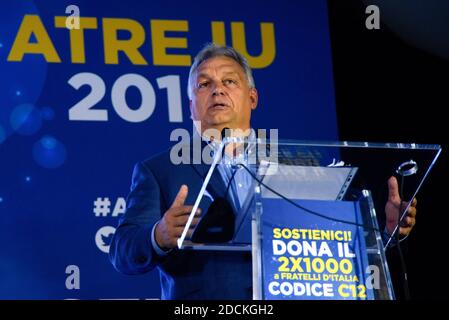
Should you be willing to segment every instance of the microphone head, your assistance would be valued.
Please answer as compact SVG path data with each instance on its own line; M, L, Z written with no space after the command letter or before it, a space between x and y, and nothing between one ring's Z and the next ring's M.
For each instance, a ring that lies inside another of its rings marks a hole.
M224 127L221 131L221 139L223 142L223 139L230 136L230 128L226 127Z

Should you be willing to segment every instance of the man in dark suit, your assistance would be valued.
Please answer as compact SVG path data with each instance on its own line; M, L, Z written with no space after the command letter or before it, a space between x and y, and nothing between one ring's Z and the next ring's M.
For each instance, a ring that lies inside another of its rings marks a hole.
M183 251L177 249L177 242L183 231L194 202L203 182L209 166L205 164L173 164L173 153L168 151L135 165L131 190L127 200L127 210L114 235L110 248L110 258L116 269L127 274L145 273L157 267L161 277L162 299L252 299L251 254L246 252ZM191 113L198 133L203 140L202 146L213 149L213 142L221 138L219 134L224 128L233 129L232 134L246 137L250 135L250 124L251 112L257 107L258 97L251 71L246 59L232 48L213 45L207 45L196 57L190 71L188 89ZM387 228L389 232L395 226L401 202L398 195L397 181L393 178L389 181L390 197L386 206L387 220ZM226 191L229 178L224 171L215 170L207 190L212 198L223 197L232 201ZM399 231L404 235L409 233L415 222L416 209L412 206L409 211L405 224ZM200 205L200 210L192 223L192 228L198 223L201 212L207 209L210 204L207 199ZM237 201L242 191L236 191L233 196ZM225 153L234 154L231 144Z

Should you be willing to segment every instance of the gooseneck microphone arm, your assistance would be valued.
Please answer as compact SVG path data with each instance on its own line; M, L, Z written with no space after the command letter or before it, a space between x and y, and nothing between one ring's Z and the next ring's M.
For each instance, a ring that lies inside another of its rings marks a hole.
M213 161L209 169L193 207L188 219L181 236L177 241L178 248L181 249L183 248L183 244L198 207L211 178L213 172L215 168L218 163L222 158L226 143L227 143L225 136L226 132L230 128L223 128L221 132L221 141L218 150L214 155Z

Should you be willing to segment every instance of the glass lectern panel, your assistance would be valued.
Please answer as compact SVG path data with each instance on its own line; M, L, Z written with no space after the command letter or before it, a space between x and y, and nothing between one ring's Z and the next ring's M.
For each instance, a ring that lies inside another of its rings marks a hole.
M256 146L238 158L217 153L194 206L203 208L203 215L191 238L185 233L178 242L179 249L195 250L253 251L253 281L254 299L348 299L355 300L378 299L394 299L394 294L385 255L385 247L395 245L395 236L387 233L385 227L385 205L388 200L388 179L394 175L398 183L397 191L403 201L411 201L417 194L441 151L438 145L386 143L278 141L255 140L246 144ZM217 177L224 185L224 193L217 195L216 189ZM231 138L225 138L221 146L234 143ZM407 208L399 214L405 215Z

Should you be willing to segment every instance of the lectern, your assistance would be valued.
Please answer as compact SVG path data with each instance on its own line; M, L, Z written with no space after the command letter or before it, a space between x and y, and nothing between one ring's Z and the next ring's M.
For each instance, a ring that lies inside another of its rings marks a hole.
M391 236L385 229L385 205L388 199L388 179L392 176L396 177L399 187L398 191L402 200L410 202L416 196L442 150L439 145L390 143L346 142L270 141L257 139L253 142L256 146L253 153L237 160L223 156L221 150L215 154L207 176L199 193L184 233L178 242L178 248L186 250L252 251L253 299L293 299L362 300L395 299L385 252L387 248L396 245L398 240L394 232ZM247 191L237 207L228 192L220 199L212 199L207 190L210 178L220 166L227 166L234 173L228 182L228 191L235 182L234 175L242 169L251 179ZM190 239L186 235L196 209L207 198L210 204ZM225 138L221 143L221 148L231 143L239 143L233 138ZM398 226L407 211L408 207L399 213Z

